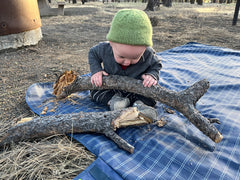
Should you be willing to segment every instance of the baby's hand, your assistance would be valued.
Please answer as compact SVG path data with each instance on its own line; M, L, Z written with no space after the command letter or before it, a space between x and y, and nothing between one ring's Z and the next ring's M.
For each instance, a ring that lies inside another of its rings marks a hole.
M109 74L104 71L100 71L96 73L91 76L91 83L97 87L103 86L102 85L102 77L103 75L107 76Z
M145 87L150 87L157 84L157 80L156 80L150 75L144 74L142 75L143 81L144 88Z

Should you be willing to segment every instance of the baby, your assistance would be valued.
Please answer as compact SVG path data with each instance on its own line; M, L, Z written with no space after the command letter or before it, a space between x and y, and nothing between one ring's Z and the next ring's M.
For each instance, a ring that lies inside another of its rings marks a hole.
M162 66L159 59L155 54L155 51L151 48L152 44L152 28L151 23L146 13L143 11L135 9L124 9L117 12L112 21L111 27L107 36L107 42L100 43L89 50L89 61L91 73L91 83L98 87L102 86L102 76L113 75L119 75L132 77L136 79L142 79L144 87L150 87L156 85L159 79L160 70ZM109 106L111 111L112 110L122 109L130 106L137 107L140 112L153 119L157 119L157 114L156 109L153 108L156 103L152 98L148 98L141 95L119 90L92 90L91 93L92 100Z

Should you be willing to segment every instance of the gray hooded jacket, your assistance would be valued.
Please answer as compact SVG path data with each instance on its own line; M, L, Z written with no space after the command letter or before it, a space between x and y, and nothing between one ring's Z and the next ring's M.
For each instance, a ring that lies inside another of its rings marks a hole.
M100 71L104 71L108 73L108 74L115 75L127 76L132 77L136 79L143 79L140 77L144 74L148 74L155 78L157 81L159 80L160 70L162 67L162 65L159 59L156 55L154 50L150 47L147 47L144 53L138 63L130 65L124 70L122 69L120 64L119 64L115 61L113 53L112 48L109 42L103 42L93 47L89 50L89 58L88 56L91 73L94 74Z

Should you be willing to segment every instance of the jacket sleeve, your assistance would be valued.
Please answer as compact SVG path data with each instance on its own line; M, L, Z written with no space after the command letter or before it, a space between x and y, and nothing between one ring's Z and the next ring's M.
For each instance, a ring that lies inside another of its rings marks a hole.
M160 69L161 71L162 66L160 58L156 55L155 51L151 48L149 48L149 50L145 57L144 57L146 61L149 61L150 65L149 67L144 74L148 74L152 76L152 77L158 81L159 79L160 73Z
M103 62L101 55L101 51L100 44L99 44L95 46L94 46L91 48L90 49L88 55L88 62L90 66L90 70L92 75L98 72L103 70L102 65L102 60Z

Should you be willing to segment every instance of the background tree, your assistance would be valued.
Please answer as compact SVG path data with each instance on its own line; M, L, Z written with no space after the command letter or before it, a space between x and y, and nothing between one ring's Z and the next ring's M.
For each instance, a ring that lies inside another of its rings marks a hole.
M197 0L197 4L199 5L203 5L203 0Z
M163 0L163 5L166 7L172 7L172 0Z
M158 0L148 0L147 7L146 5L145 11L154 11L154 6L158 6L159 8L160 4L160 1ZM171 7L172 5L172 0L162 0L162 4L166 7ZM142 0L142 2L144 2L147 0Z
M154 11L154 0L148 0L147 7L146 5L145 11Z
M236 25L237 23L238 16L239 12L240 4L240 0L237 0L236 4L235 9L233 20L232 25Z

